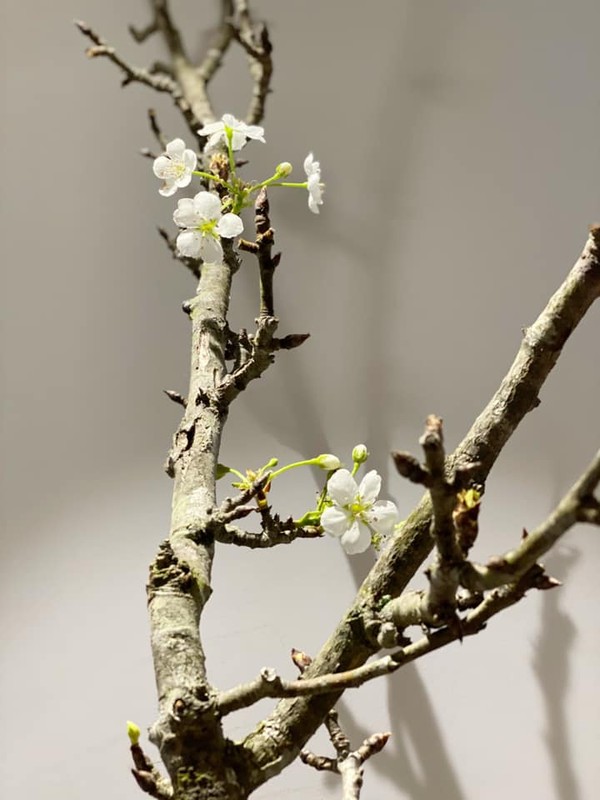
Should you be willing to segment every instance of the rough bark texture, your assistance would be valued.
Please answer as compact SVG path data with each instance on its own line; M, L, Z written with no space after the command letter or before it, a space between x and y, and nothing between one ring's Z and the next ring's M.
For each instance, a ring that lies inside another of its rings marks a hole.
M148 590L154 664L159 701L159 717L150 734L171 776L175 798L189 800L211 799L218 800L236 800L245 796L232 766L236 760L233 748L223 735L220 721L214 710L214 698L206 679L205 662L199 631L200 615L211 591L211 570L214 553L214 541L210 528L210 517L215 505L215 476L220 440L227 409L218 402L217 388L225 373L226 319L230 295L232 268L228 265L204 264L196 298L185 304L192 322L192 348L190 385L184 416L175 435L168 461L168 471L174 478L171 530L169 540L163 544L151 568Z

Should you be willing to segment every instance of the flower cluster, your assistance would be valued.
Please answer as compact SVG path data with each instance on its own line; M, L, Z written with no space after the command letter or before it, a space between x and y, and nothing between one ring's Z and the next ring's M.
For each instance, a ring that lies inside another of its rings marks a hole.
M344 550L350 555L364 552L370 546L374 535L385 536L391 532L399 518L397 507L392 501L377 501L381 486L381 476L374 470L368 471L358 486L353 476L347 469L339 469L332 475L327 484L327 492L331 503L321 514L321 525L325 532L339 539Z
M220 238L233 238L243 232L243 222L238 215L231 213L221 214L221 200L217 195L207 191L201 191L193 199L185 198L178 201L178 205L173 215L174 222L182 229L177 238L177 247L180 254L187 257L201 259L206 262L215 263L222 263L223 251Z
M173 216L174 222L181 230L175 242L179 255L218 264L223 260L222 238L232 239L242 233L244 225L238 213L251 203L250 196L265 186L301 187L309 190L308 205L312 213L319 213L318 206L322 204L323 187L319 162L310 153L303 163L307 180L301 184L282 181L293 169L286 161L277 167L273 176L259 183L246 184L236 177L236 163L233 154L243 148L249 139L265 143L264 129L257 125L249 125L226 113L220 121L209 123L200 129L197 134L207 138L205 153L210 154L224 145L229 161L229 173L228 180L214 173L197 171L197 156L179 137L169 142L164 153L154 160L153 173L164 182L158 192L165 197L171 197L178 189L187 187L195 175L216 186L219 192L202 190L193 197L180 200Z

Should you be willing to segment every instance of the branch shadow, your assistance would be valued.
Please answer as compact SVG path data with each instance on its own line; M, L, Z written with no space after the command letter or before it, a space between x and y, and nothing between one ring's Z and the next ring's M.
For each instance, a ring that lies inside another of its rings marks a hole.
M446 749L426 687L415 665L409 664L388 682L388 700L392 737L386 748L369 763L366 773L367 782L371 771L413 800L466 800ZM343 729L349 737L353 748L358 747L363 740L375 732L358 723L349 707L342 701L338 706ZM328 776L333 788L335 782L334 776Z
M552 590L544 597L539 635L536 643L532 664L544 700L545 714L544 739L550 760L557 799L562 800L580 800L581 794L572 761L572 753L568 730L567 707L567 695L570 681L569 662L577 632L576 627L568 613L560 608L562 594L557 590ZM563 547L546 558L549 573L563 580L580 557L580 553L576 549Z

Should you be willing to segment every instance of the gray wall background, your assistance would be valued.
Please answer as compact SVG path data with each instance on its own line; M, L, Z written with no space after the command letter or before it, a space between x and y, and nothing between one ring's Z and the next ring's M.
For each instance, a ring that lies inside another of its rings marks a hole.
M591 0L316 2L261 1L255 7L271 24L277 68L265 126L268 146L248 149L257 176L285 158L299 169L309 149L321 160L328 189L321 217L309 215L303 193L283 192L273 198L273 219L284 255L276 287L282 332L311 330L313 337L300 351L288 354L233 408L222 459L240 468L332 450L348 460L352 445L365 441L386 481L386 492L407 514L419 493L389 471L389 449L414 450L427 412L443 415L449 448L459 441L509 365L521 336L578 256L589 224L600 219L599 5ZM141 49L129 39L124 25L147 19L144 1L57 0L51 4L4 0L2 11L3 104L2 165L3 335L2 618L0 792L3 797L73 800L140 796L130 776L125 719L149 726L156 710L143 594L146 568L169 523L170 483L160 468L179 414L160 393L163 387L186 390L189 329L179 306L194 286L154 233L156 224L169 225L173 203L158 196L158 183L135 149L153 145L144 114L153 105L170 136L186 134L166 100L135 86L119 91L116 70L105 61L87 62L71 19L83 17L133 61L143 64L160 54L157 41ZM430 800L499 800L506 797L593 800L600 786L599 741L598 532L580 526L546 562L565 587L529 598L474 639L435 654L395 677L347 694L341 714L356 741L378 729L394 732L388 748L369 764L363 796ZM212 679L223 689L271 664L290 676L289 647L317 651L373 560L369 554L349 560L330 539L263 554L220 549L204 633ZM599 446L597 412L600 395L597 307L578 331L542 394L542 406L525 421L489 481L476 556L483 559L506 548L543 518ZM263 787L257 798L339 797L337 783L300 765ZM244 113L249 83L238 53L214 83L217 112ZM216 18L216 3L173 2L193 47L204 45ZM283 512L304 511L316 486L309 474L282 483L272 499ZM239 281L232 323L251 326L256 310L254 265L248 260ZM229 719L230 734L241 736L271 705Z

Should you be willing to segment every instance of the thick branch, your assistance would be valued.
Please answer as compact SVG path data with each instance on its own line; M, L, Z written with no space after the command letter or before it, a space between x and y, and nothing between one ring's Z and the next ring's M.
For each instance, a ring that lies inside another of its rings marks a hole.
M538 395L547 377L554 366L567 340L600 292L600 225L592 229L584 250L571 272L533 325L527 330L516 358L493 398L481 414L450 460L452 465L479 463L477 479L483 483L500 452L525 415L538 404ZM377 647L366 638L358 621L365 605L376 606L386 594L398 597L430 551L431 502L427 496L420 504L403 526L369 574L357 594L357 598L308 670L310 677L351 669L363 663ZM279 772L296 757L299 750L320 724L339 696L337 692L323 698L283 700L276 709L244 742L246 753L254 757L254 782L258 785ZM458 632L443 630L434 632L426 641L439 643L445 636L457 636Z
M195 129L207 123L214 121L215 117L211 104L206 91L206 83L199 71L190 61L184 48L181 35L171 16L167 0L151 0L154 11L154 19L153 24L157 30L161 32L170 56L173 72L187 106L186 110L186 118L191 128Z
M158 746L177 793L177 780L189 780L197 774L209 775L214 787L214 797L238 799L242 794L234 772L227 768L226 743L219 722L214 713L199 630L200 615L209 597L214 544L210 523L211 514L216 504L215 479L221 434L227 412L210 399L225 372L224 353L228 331L227 318L232 273L237 264L230 249L226 253L226 264L204 264L196 296L187 305L192 323L191 377L185 413L173 440L169 463L174 482L170 538L162 546L152 567L148 589L152 649L159 700L159 717L151 732L152 741Z

